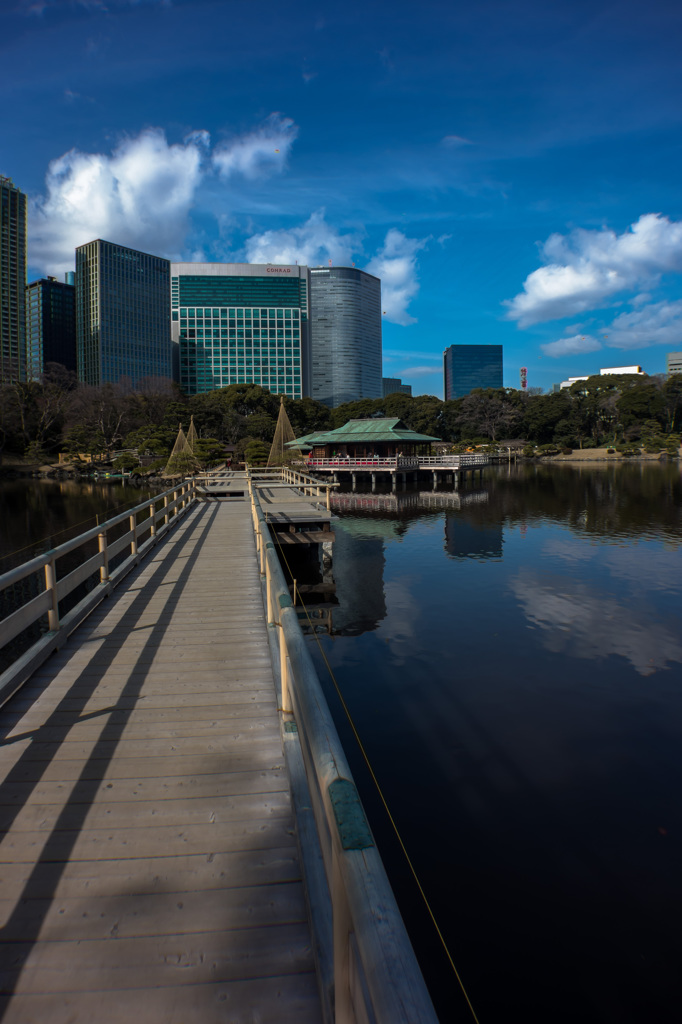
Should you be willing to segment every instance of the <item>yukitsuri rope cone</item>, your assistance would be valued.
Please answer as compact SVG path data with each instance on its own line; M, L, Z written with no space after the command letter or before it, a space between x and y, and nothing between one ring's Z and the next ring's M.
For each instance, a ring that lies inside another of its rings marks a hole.
M182 424L179 424L179 431L165 470L166 475L174 475L183 474L193 471L196 467L192 449L182 428ZM193 422L190 429L193 429Z
M190 425L186 440L189 450L193 453L195 449L198 438L197 432L194 423L193 414L191 417Z
M304 461L303 455L299 447L286 447L288 443L296 439L284 406L284 396L280 397L280 409L273 441L271 447L267 467L276 467Z

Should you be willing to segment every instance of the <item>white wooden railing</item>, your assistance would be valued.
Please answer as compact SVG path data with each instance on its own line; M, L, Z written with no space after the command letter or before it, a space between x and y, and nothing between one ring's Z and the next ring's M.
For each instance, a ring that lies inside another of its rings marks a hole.
M0 621L0 648L10 643L46 615L48 630L0 675L0 705L8 700L51 653L62 645L67 637L93 610L178 520L196 500L195 481L188 480L172 489L165 491L11 570L0 576L0 594L13 587L16 595L18 583L33 577L35 582L25 590L38 590ZM71 611L61 614L60 603L80 585L95 576L97 583ZM58 561L75 552L80 552L82 560L78 566L60 576ZM109 535L127 521L129 527L112 541ZM127 557L110 572L110 565L116 557L127 551ZM94 555L88 555L87 546L91 548L95 540L98 550Z
M377 457L357 458L353 457L343 458L312 458L307 461L307 468L314 470L328 470L343 471L362 470L366 471L377 470L392 470L390 471L419 469L419 458L415 456L396 456L394 457Z
M420 467L429 468L464 468L470 466L481 466L489 464L490 460L488 455L467 453L465 454L448 454L441 456L419 457L419 463Z
M288 718L283 728L291 727L300 742L305 810L314 816L314 831L319 839L323 866L306 877L325 1024L437 1024L436 1015L387 877L297 617L251 474L247 475L260 569L265 585L265 600L268 626L276 629L282 710ZM298 819L299 836L306 826Z

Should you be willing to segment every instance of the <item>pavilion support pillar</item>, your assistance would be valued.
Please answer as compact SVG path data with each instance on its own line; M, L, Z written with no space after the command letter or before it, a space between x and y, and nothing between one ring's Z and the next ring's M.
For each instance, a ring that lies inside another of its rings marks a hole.
M397 488L397 475L396 471L391 473L392 491L395 492Z
M454 490L458 490L460 482L460 471L458 470L453 473L453 480Z
M372 472L371 477L371 487L372 493L376 493L376 473Z
M437 476L437 471L433 469L432 474L432 489L435 491L437 488L438 479Z
M355 491L356 487L357 480L357 476L355 472L352 472L351 476L352 484L352 490Z

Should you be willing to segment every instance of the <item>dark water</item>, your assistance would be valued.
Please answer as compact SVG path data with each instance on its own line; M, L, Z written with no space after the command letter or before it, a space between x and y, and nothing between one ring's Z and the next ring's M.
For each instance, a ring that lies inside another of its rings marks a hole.
M57 546L102 522L149 498L157 489L137 488L129 485L88 482L19 479L0 481L0 574L38 554Z
M681 1014L682 824L682 483L677 463L596 468L522 466L489 470L480 487L454 495L339 496L332 574L338 590L318 605L316 663L442 1021L473 1020L433 930L347 724L322 658L324 650L480 1022L639 1022L679 1020ZM291 567L305 581L306 565Z
M58 546L127 509L143 502L155 492L126 485L67 481L19 479L0 481L0 575L42 553ZM4 618L44 589L44 574L39 572L0 592L0 619ZM46 615L16 639L0 649L0 673L4 670L49 629ZM81 564L84 559L97 553L97 541L93 540L87 545L57 561L58 574L60 578ZM64 613L74 606L97 581L94 577L79 586L60 602L60 614ZM128 528L126 522L109 533L110 542ZM110 568L114 568L126 555L122 554L111 561Z

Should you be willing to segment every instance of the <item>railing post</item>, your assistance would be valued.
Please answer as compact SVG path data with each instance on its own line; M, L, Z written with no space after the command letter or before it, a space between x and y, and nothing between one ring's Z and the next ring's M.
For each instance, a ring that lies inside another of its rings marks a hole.
M178 493L177 489L174 489L173 494L174 513L174 517L177 518L178 514L177 502L178 498Z
M332 864L331 895L333 924L334 995L334 1024L353 1024L356 1020L352 1005L350 989L350 936L352 925L340 862L340 855L334 842L332 850Z
M169 520L168 505L169 503L167 494L165 494L163 499L164 503L164 525L168 527Z
M138 548L137 539L137 527L136 514L134 514L129 517L130 529L132 534L131 543L131 555L133 556L137 555Z
M155 498L149 507L151 519L151 536L153 539L156 535L156 517Z
M48 627L51 632L57 632L59 629L59 618L56 573L56 563L53 556L45 566L45 580L46 590L50 592L51 600L51 606L48 611Z
M265 564L266 584L267 606L267 611L268 625L274 624L275 620L274 607L272 574L266 550ZM268 544L267 543L263 546L267 548Z
M280 622L279 638L280 656L281 699L282 711L290 713L293 710L291 704L289 688L289 661L287 653L286 642L283 628Z
M327 486L326 491L326 506L327 510L331 510L330 501L330 490L329 486Z
M108 557L107 536L106 531L102 531L98 536L98 548L99 552L102 556L102 564L100 567L100 583L106 583L109 579L109 566Z

